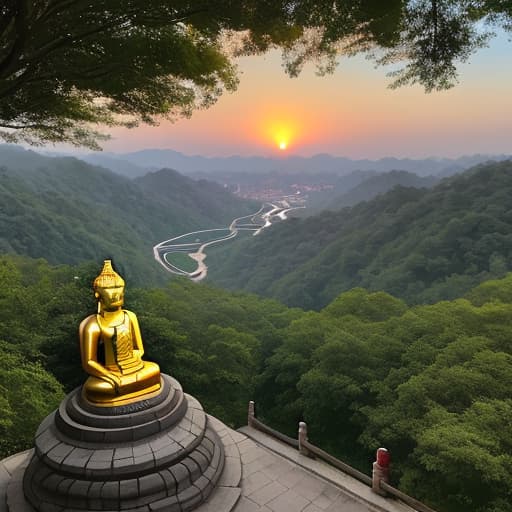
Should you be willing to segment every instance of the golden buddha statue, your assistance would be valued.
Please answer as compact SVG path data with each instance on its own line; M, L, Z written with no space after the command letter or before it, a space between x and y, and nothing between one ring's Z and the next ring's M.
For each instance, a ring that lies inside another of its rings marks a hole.
M81 322L79 330L82 365L85 371L90 375L83 386L83 396L89 401L99 405L110 406L121 405L145 398L158 392L160 388L160 370L157 364L141 360L144 353L142 340L137 318L133 312L123 309L125 284L121 276L113 270L111 260L105 260L103 269L94 281L93 285L95 296L98 301L98 313L89 316ZM104 363L98 360L98 348L101 343L104 348Z

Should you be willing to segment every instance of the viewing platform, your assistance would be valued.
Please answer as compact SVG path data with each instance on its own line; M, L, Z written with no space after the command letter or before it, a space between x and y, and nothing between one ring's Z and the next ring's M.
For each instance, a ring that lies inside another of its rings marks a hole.
M89 488L91 507L85 510L134 510L179 512L193 510L200 512L411 512L428 512L432 510L422 504L413 507L390 495L382 496L372 490L370 476L365 483L324 461L304 454L300 450L253 426L242 427L237 432L213 417L206 414L205 431L214 432L220 441L220 447L224 454L224 466L207 500L196 507L183 496L174 500L165 495L167 505L160 508L157 503L136 507L115 500L106 508L101 505L101 496L106 493L92 484ZM33 455L33 450L29 450L0 461L0 512L32 512L36 510L25 499L22 482L24 470ZM148 483L148 473L145 469L138 477L130 475L132 493L140 493ZM150 443L159 435L154 434L148 438L136 441L133 448ZM73 507L62 506L50 508L56 512L77 512ZM150 451L149 464L157 464L158 451ZM201 497L197 483L191 482L195 492ZM198 408L198 403L191 399L194 408Z

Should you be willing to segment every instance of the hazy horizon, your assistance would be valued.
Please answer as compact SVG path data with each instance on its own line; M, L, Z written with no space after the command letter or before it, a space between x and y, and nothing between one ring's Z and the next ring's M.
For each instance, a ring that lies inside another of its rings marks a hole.
M237 153L222 155L214 155L198 153L191 153L170 147L146 147L138 149L129 150L129 149L117 151L104 149L103 151L93 151L86 149L72 148L62 149L24 145L17 145L25 149L32 150L41 154L52 155L69 155L78 157L89 155L109 155L120 156L147 151L171 151L192 158L196 157L208 159L212 159L247 158L245 159L257 158L278 160L307 159L318 157L344 158L352 161L363 160L376 161L388 159L407 160L454 160L479 156L485 157L508 156L512 157L512 150L508 152L502 152L486 153L477 151L458 154L451 156L436 154L427 154L423 156L405 156L389 154L375 157L359 157L355 158L342 154L336 154L325 152L320 152L308 155L304 155L292 153L250 154L243 154Z

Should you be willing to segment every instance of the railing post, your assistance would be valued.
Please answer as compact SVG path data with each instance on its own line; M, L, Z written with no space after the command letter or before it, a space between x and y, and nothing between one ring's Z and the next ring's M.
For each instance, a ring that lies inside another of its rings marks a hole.
M249 400L248 411L248 426L252 427L253 425L253 420L255 417L255 402L251 400L250 402Z
M311 456L311 455L310 451L306 448L305 444L308 440L308 436L307 425L306 423L301 421L300 423L299 421L298 437L299 451L300 453L307 456Z
M373 464L372 473L372 490L376 493L385 496L386 492L382 489L380 485L381 481L389 483L390 461L390 455L389 451L385 448L379 448L376 453L376 460Z

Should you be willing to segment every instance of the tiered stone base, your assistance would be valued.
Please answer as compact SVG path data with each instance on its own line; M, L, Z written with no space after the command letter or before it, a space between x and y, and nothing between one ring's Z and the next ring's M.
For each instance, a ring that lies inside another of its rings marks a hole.
M206 500L216 484L224 468L224 449L216 432L208 423L207 417L198 401L183 392L179 382L166 375L162 375L162 390L157 396L120 407L97 407L83 399L79 389L68 395L57 410L42 422L36 434L35 453L26 470L23 479L23 490L26 498L35 509L42 512L116 511L148 512L152 511L185 512L193 509Z

